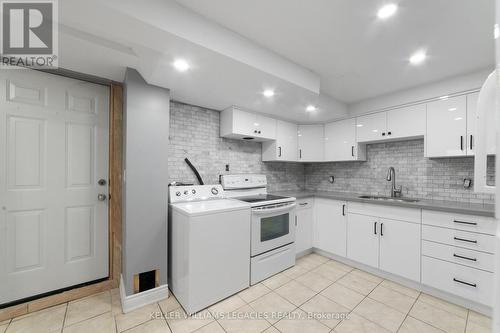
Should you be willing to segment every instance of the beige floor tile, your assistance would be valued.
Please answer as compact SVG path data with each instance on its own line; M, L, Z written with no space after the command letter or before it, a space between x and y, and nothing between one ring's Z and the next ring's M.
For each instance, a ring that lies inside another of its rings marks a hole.
M237 333L241 332L250 333L254 333L261 332L271 326L269 322L263 318L258 316L259 314L253 309L248 305L246 305L234 312L234 314L222 319L218 319L219 324L221 325L226 332L230 333L232 332Z
M343 306L347 308L353 310L365 297L365 296L354 291L344 286L337 283L335 283L330 286L321 292L322 295Z
M223 329L217 321L215 321L195 331L195 333L225 333L224 329Z
M79 322L70 326L65 326L63 333L86 333L90 332L109 333L115 333L116 331L115 321L112 313L110 311L87 320Z
M334 282L316 273L313 272L309 272L296 278L296 281L306 286L317 293L321 291L330 285Z
M427 294L423 293L419 295L419 300L428 304L432 305L432 306L446 311L461 317L463 318L467 318L468 310L462 307L448 302Z
M392 332L396 332L401 324L405 320L406 315L370 298L365 298L353 311L357 314L383 327Z
M441 308L432 306L428 303L421 301L419 298L412 308L409 314L413 317L449 333L464 332L466 324L466 319L444 310Z
M285 318L281 320L274 325L280 332L285 333L314 333L329 332L331 329L313 318L309 318L305 312L299 309L297 309L290 314L290 317Z
M249 303L261 297L270 292L272 291L264 285L260 283L255 285L254 285L242 291L238 294L246 303Z
M265 286L272 290L276 289L285 284L291 280L292 279L283 273L279 273L261 282L265 285Z
M19 333L24 332L28 333L60 331L63 325L67 304L57 306L39 311L20 317L14 319L7 328L7 333Z
M284 274L292 279L294 279L308 272L309 271L304 268L299 266L295 266L283 271L283 273Z
M234 295L222 301L215 304L208 309L212 314L216 319L218 315L218 314L231 312L245 305L246 305L246 303L242 298L237 295Z
M126 331L125 333L169 333L171 332L166 322L163 318L158 318L139 325L131 329Z
M410 316L407 316L407 317L402 324L398 332L399 333L442 333L443 331L432 326L428 324L414 318Z
M161 316L161 312L159 306L156 304L151 304L132 311L125 314L121 313L115 316L118 332L121 332L146 322L152 319L152 313L154 317Z
M0 333L4 333L6 330L8 325L8 321L7 323L5 323L1 325L0 326Z
M165 313L167 313L177 309L181 306L177 299L176 298L171 292L169 296L169 297L159 302L158 303L162 312Z
M283 317L283 315L294 310L297 307L276 293L272 292L254 301L250 305L255 311L266 315L266 319L272 324L273 324Z
M312 253L307 255L304 257L316 261L322 263L329 261L330 259L317 253Z
M347 308L340 305L321 295L317 295L300 307L300 308L306 312L314 315L314 318L330 328L334 328L336 326L349 314L350 310Z
M349 314L349 318L341 322L334 330L334 332L339 333L388 333L391 332L382 327L354 313Z
M342 269L340 269L326 263L312 270L312 272L313 272L322 276L323 277L328 279L332 281L336 281L349 273L348 272Z
M347 287L359 293L364 295L368 295L379 283L369 280L365 279L365 278L358 274L354 274L353 271L340 279L336 282Z
M274 291L279 294L293 304L299 306L314 296L316 293L310 289L303 285L295 281L291 281Z
M108 292L104 292L99 294L74 301L69 303L64 324L65 326L69 326L76 323L96 316L110 311L112 310L111 299L111 294Z
M111 294L111 301L112 313L115 315L122 313L122 308L121 299L119 293L117 294L112 291Z
M315 259L308 256L300 258L296 261L296 266L302 267L303 268L309 271L315 268L324 263L323 261L320 261L316 259Z
M177 309L172 311L167 314L167 321L170 328L173 333L188 333L193 332L215 321L213 317L208 310L204 310L192 315L188 317L182 308Z
M333 268L347 272L351 272L354 268L348 265L335 260L330 260L324 263L326 264L326 265Z
M405 314L409 312L416 299L403 294L391 289L379 285L367 296L386 305L392 308Z
M389 280L384 280L380 285L384 286L385 287L396 291L406 295L413 298L417 298L419 296L420 292L420 291L407 287Z
M473 322L467 322L466 333L491 333L492 331L491 327L485 327Z
M280 333L280 331L273 326L270 327L263 332L264 333Z
M2 321L0 323L1 327L2 326L10 323L11 319L6 320Z
M491 328L492 324L492 319L489 317L476 312L471 310L469 310L468 318L468 322L471 322L480 326L486 327L487 328Z
M354 269L351 273L353 275L358 276L366 280L368 280L374 282L378 284L382 282L383 280L383 279L377 276L372 274L358 269Z

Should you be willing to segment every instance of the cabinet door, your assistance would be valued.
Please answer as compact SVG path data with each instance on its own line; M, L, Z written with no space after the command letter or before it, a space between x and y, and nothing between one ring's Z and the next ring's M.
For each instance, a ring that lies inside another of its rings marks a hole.
M476 118L477 105L479 93L475 93L466 95L467 103L467 156L474 156L474 150L476 134L475 132ZM487 123L491 125L493 129L486 131L486 152L488 155L492 155L496 154L495 149L496 146L495 141L495 112L491 111L493 112L487 113Z
M272 140L276 139L276 126L277 128L276 120L271 118L266 117L261 115L255 115L254 123L253 124L256 132L255 136L260 138Z
M412 280L420 282L420 257L421 253L420 249L421 233L420 224L406 222L393 220L381 219L379 228L380 238L380 269Z
M346 203L342 201L338 201L325 199L317 198L314 204L315 223L314 234L314 247L330 253L346 257L346 218L343 214L347 212Z
M386 133L386 128L387 124L386 119L386 111L378 113L362 116L356 118L356 128L357 142L362 142L377 141L382 140L387 138Z
M355 261L374 267L378 267L379 261L379 233L378 228L380 224L377 219L378 218L362 215L354 214L350 213L348 216L347 225L347 257Z
M466 156L466 119L467 115L466 108L466 99L465 95L427 103L426 142L426 157Z
M238 134L247 136L251 137L256 136L255 130L256 116L255 114L234 108L233 111L233 132Z
M304 162L323 161L324 159L324 125L298 125L298 138L299 160Z
M387 112L387 132L386 136L393 139L400 138L416 137L425 135L426 123L426 105L424 104L392 110Z
M312 207L305 209L296 209L296 221L295 219L296 226L296 238L295 243L296 253L300 253L307 250L311 249L313 244L313 211Z
M297 142L298 138L297 133L297 125L295 124L279 120L278 119L276 129L277 147L277 154L278 160L291 161L296 161L298 152L297 147Z
M344 120L326 124L325 127L325 144L324 142L325 158L326 161L343 161L354 160L357 152L355 151L356 143L356 135L355 118L353 118Z

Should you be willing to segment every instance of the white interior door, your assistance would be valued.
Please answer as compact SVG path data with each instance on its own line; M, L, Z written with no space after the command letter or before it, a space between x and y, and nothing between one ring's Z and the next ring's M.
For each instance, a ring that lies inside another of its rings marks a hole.
M0 304L107 277L108 273L108 130L109 87L103 86L36 71L23 69L0 70L0 188L0 282ZM99 179L105 179L105 185L99 185ZM98 199L98 194L103 194L103 202Z

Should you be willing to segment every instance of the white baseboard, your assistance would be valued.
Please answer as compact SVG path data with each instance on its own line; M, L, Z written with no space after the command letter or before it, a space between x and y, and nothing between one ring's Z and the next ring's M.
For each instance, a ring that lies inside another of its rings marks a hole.
M123 314L144 306L160 301L169 297L169 290L167 284L142 292L135 294L127 296L125 290L125 285L123 280L123 276L121 276L120 283L120 293L122 309Z

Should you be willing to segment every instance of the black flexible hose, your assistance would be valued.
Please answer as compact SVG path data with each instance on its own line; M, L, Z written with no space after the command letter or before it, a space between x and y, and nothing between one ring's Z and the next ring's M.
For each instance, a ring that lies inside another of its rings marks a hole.
M196 177L197 178L200 185L204 185L204 183L199 173L192 163L190 161L188 158L185 158L185 161L194 173Z

